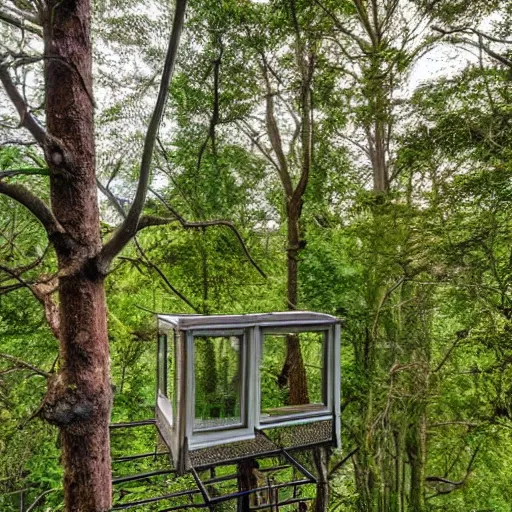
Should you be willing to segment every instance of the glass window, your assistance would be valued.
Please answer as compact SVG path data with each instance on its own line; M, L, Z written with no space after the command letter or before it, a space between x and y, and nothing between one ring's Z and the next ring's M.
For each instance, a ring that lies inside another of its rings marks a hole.
M244 387L242 374L243 348L243 335L203 335L194 337L194 367L195 389L195 409L194 430L205 430L216 428L238 426L242 426L242 391Z
M276 331L263 334L262 356L260 363L261 387L261 419L270 421L273 417L294 414L310 414L325 410L326 400L324 363L326 344L326 331L304 332L284 332Z
M161 334L158 338L158 388L159 392L165 395L166 394L167 368L166 362L167 342L167 335Z

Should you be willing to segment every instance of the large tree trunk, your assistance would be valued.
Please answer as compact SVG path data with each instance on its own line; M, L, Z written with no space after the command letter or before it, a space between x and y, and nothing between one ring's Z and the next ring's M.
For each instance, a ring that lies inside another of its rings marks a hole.
M57 376L50 381L42 416L60 428L63 453L62 460L65 472L64 487L66 510L76 512L96 512L109 510L111 503L111 484L109 428L112 395L109 377L109 355L103 275L97 269L96 261L101 249L100 227L95 177L95 158L92 85L92 56L90 35L91 11L89 0L48 0L45 14L44 29L47 130L51 139L44 151L50 172L51 201L53 213L67 233L59 239L53 240L58 260L59 271L60 335L60 367Z

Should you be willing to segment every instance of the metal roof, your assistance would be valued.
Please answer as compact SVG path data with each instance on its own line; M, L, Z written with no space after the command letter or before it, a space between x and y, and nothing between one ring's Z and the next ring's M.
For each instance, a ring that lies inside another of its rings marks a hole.
M247 327L256 325L267 326L274 326L281 325L285 326L294 325L333 324L339 322L339 319L331 315L316 312L306 311L288 311L284 312L259 313L236 315L198 315L190 314L186 315L162 314L157 315L158 320L165 322L181 330L196 328L225 327Z

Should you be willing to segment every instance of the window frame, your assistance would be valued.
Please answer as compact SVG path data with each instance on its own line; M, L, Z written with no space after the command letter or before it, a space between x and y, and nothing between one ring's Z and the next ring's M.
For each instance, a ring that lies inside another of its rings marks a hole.
M319 324L281 325L260 327L259 332L257 362L256 397L255 395L256 425L260 429L298 424L310 421L320 421L324 419L332 419L334 415L333 403L334 363L334 325ZM323 332L322 382L323 408L313 411L307 411L266 417L262 417L261 403L262 391L262 382L260 369L263 355L265 335L281 335L289 333L307 333L309 332Z
M231 328L214 329L213 328L190 331L189 336L190 339L187 352L190 355L188 388L190 393L189 400L190 405L189 410L190 421L192 425L191 434L194 436L207 436L213 433L220 432L229 432L235 430L247 429L249 424L248 403L247 397L248 387L248 344L249 336L248 329L235 329ZM239 395L240 405L240 422L235 424L221 425L203 428L196 428L195 423L196 378L195 371L195 339L201 337L229 337L236 336L240 338L240 354L239 361L240 383Z
M168 361L167 357L168 353L168 337L167 333L159 333L158 336L157 365L157 395L163 396L167 398L167 394L168 368Z

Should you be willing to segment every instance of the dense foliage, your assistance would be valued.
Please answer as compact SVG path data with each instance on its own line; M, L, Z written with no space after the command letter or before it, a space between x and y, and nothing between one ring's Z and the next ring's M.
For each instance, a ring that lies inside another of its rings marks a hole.
M269 2L195 0L190 3L178 70L159 138L147 213L172 217L175 221L143 231L118 258L106 282L114 400L113 422L152 417L155 391L155 312L244 313L287 309L287 251L294 250L298 260L298 307L344 317L342 340L342 450L330 457L330 511L510 511L512 466L512 92L511 3L470 1L273 0ZM37 223L22 206L0 194L0 510L16 510L22 493L26 503L50 488L41 510L63 510L57 430L36 418L48 375L57 363L58 344L46 322L37 287L50 283L55 257ZM97 1L96 12L97 134L105 236L132 197L149 97L155 92L168 24L168 10ZM45 199L48 191L41 155L17 128L14 112L4 96L0 96L0 180L27 184ZM11 59L36 113L43 91L34 76L42 62L15 56L39 50L0 16L1 59ZM308 157L312 168L296 221L301 240L295 249L289 246L290 215L284 170L293 184L300 183ZM113 455L151 451L151 441L143 434L134 438L113 437ZM215 364L229 386L228 365L204 352L198 364ZM457 56L441 73L429 77L429 66L443 63L448 51ZM13 2L11 10L32 13L31 2ZM130 489L132 499L149 489L140 483ZM215 383L204 407L211 403L221 383ZM311 120L311 134L304 133L304 119ZM158 483L168 488L184 482Z

